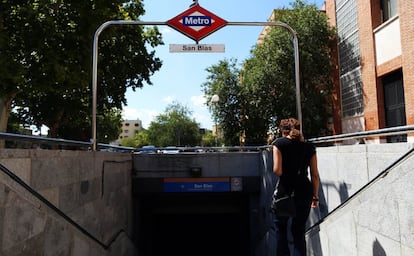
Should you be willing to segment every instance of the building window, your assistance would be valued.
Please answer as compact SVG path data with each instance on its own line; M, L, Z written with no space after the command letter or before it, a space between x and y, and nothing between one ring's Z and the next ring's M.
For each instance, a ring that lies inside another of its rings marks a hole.
M361 75L361 71L359 68L354 71L340 77L341 87L341 96L342 108L343 114L342 112L343 117L351 117L356 116L362 114L364 110L363 107L363 95Z
M125 123L125 126L129 126L130 124L129 123Z
M130 130L123 130L125 131L123 132L127 134L129 131Z
M397 15L398 15L398 0L381 0L381 10L382 22L384 22Z
M133 124L136 126L134 127L139 127L139 124L137 123Z
M341 92L342 116L345 117L352 117L363 113L363 96L361 70L360 57L358 21L357 8L357 0L338 0L336 5L337 23L337 29L339 37L339 42L338 47L339 51L340 73Z
M386 123L386 127L402 126L406 125L406 118L405 107L404 90L402 72L401 70L393 73L382 78L383 89L384 95L384 106ZM396 135L387 137L387 142L407 142L407 135Z

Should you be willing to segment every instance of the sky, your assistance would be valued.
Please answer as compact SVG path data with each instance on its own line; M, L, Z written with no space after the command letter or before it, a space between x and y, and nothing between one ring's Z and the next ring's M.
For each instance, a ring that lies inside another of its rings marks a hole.
M208 73L205 68L218 64L220 60L229 59L236 59L239 65L250 56L250 52L256 43L263 28L262 26L225 26L199 41L200 44L225 44L225 53L170 53L169 44L195 44L194 40L168 26L163 25L158 27L163 37L164 45L155 48L156 54L163 62L162 68L151 77L152 85L145 84L144 87L135 91L128 90L126 95L127 103L123 110L123 119L132 120L140 119L144 128L148 129L151 121L154 121L157 115L164 113L169 104L176 102L188 108L192 113L191 117L203 128L212 129L213 123L210 113L205 104L205 100L201 85L207 81ZM274 9L283 8L290 8L292 0L260 0L256 1L248 0L198 0L199 5L219 17L229 22L266 22ZM140 18L141 21L150 22L164 22L170 20L189 8L193 1L189 0L144 0L144 7L146 14ZM308 4L316 4L319 9L322 5L324 0L308 0Z

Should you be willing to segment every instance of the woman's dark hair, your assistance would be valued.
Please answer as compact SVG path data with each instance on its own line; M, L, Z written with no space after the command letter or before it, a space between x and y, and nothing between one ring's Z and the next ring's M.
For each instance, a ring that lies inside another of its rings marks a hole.
M279 128L281 131L283 136L285 136L289 135L292 139L301 140L302 136L301 132L300 131L300 123L297 119L293 118L290 118L286 119L282 119L280 122Z

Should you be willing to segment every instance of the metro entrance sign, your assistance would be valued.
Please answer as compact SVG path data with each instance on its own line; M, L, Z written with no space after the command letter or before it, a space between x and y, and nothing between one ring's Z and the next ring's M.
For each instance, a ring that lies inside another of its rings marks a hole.
M277 26L285 28L291 33L294 51L295 73L296 96L297 114L299 122L302 123L302 116L300 90L300 79L298 38L295 30L292 29L289 25L282 22L228 22L222 19L208 11L202 8L198 4L198 0L195 0L193 5L188 9L174 18L166 22L164 21L148 21L150 22L131 20L112 20L102 23L95 32L93 40L92 73L92 135L91 142L93 151L97 151L97 129L96 125L97 113L98 66L98 53L99 35L108 27L112 25L137 25L141 26L152 25L167 25L175 29L191 38L197 42L210 34L226 25L235 26ZM213 50L213 45L210 46ZM302 131L303 126L302 124L301 129Z
M185 11L173 18L167 21L168 25L173 28L184 34L197 42L203 38L216 31L226 25L227 21L215 15L207 10L203 8L197 3Z

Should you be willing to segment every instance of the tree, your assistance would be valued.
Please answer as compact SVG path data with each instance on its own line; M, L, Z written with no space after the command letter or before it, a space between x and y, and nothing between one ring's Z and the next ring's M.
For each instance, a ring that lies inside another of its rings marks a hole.
M152 144L150 140L149 139L148 131L146 130L141 130L143 131L139 131L134 138L135 143L135 147L142 147L146 145L150 145Z
M148 145L152 144L148 137L148 130L142 130L138 132L137 133L133 138L126 138L122 139L120 144L123 146L126 146L140 148L146 145Z
M0 130L4 131L11 108L16 108L21 119L38 127L45 125L50 128L50 136L67 138L72 136L72 132L82 124L83 134L78 135L82 138L90 138L91 114L92 41L96 29L106 20L124 19L137 20L144 12L142 1L129 1L119 0L111 1L38 1L22 4L12 1L3 1L0 5L0 94ZM112 27L105 30L100 37L98 75L98 112L104 122L111 120L117 124L121 120L112 120L113 108L122 109L122 105L126 103L125 92L128 87L134 90L143 86L144 82L151 84L150 76L161 67L161 61L155 57L155 52L147 50L146 45L155 46L163 43L157 28L143 28L139 26L127 26L125 27ZM99 132L107 135L108 131L101 130L103 123L98 123ZM106 113L112 117L105 118Z
M275 131L281 118L296 117L296 97L294 55L291 33L284 28L273 26L262 43L254 46L251 52L251 57L244 61L241 69L237 70L235 64L231 64L227 61L220 61L218 65L213 66L207 69L210 74L207 81L203 86L206 97L210 99L214 93L220 96L219 109L213 113L220 122L226 139L232 138L231 143L235 146L236 128L239 132L240 140L244 145L265 145L269 131ZM276 20L286 23L295 30L299 39L299 44L301 87L301 94L303 130L306 137L319 135L325 133L327 120L331 110L331 86L329 60L329 45L335 34L333 29L328 24L326 15L318 10L315 5L307 5L305 0L296 0L292 5L292 9L275 10L275 16ZM224 103L220 99L225 99Z
M211 100L207 100L207 105L212 113L215 120L223 132L224 142L227 145L237 145L241 142L239 140L241 133L244 114L244 108L242 104L243 100L240 89L237 61L236 59L221 60L217 65L210 66L206 70L209 74L206 81L202 86L202 88L206 98ZM211 102L213 95L219 95L219 101L215 103Z
M97 115L97 122L99 125L101 132L97 134L97 140L102 143L106 143L108 144L118 138L122 131L121 126L122 128L122 111L117 108L113 108L109 109L104 109L102 114ZM76 130L79 130L79 127L88 127L88 124L85 123L83 124L80 123L79 125L73 125L63 127L71 130L65 131L65 134L74 134ZM87 132L83 132L82 134L87 134ZM76 138L80 138L77 135ZM72 129L75 128L75 130Z
M121 141L120 145L126 147L137 147L136 144L136 140L134 138L130 137L126 138L123 138Z
M202 140L201 146L206 147L214 147L219 146L223 144L222 138L219 137L214 135L212 131L208 131L203 135Z
M191 112L188 108L176 102L174 102L166 107L165 113L159 115L151 122L147 131L150 144L160 147L171 146L173 145L178 146L197 146L201 141L201 136L199 133L199 124L190 118Z
M329 45L335 34L333 29L328 24L326 15L318 10L315 5L307 5L305 0L296 0L292 5L292 10L275 10L276 19L289 25L296 31L299 39L299 44L301 87L301 97L303 129L305 137L316 136L325 133L327 120L331 112L330 106L331 86L329 60ZM242 72L243 82L243 89L254 96L254 100L249 103L249 109L255 111L253 116L259 119L250 120L249 127L257 126L257 121L261 120L265 128L274 128L281 118L293 117L297 116L296 103L295 77L292 38L288 31L279 27L272 27L269 33L265 38L263 43L256 46L252 53L252 57L246 61ZM263 130L263 136L267 130Z

